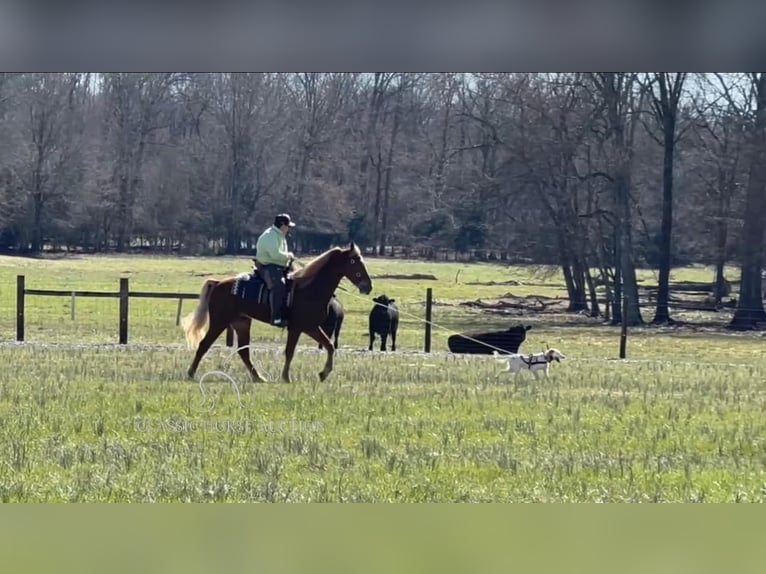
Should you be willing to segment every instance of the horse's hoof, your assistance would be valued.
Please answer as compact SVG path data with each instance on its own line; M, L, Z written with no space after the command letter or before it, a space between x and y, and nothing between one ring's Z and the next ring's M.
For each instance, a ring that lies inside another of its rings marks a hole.
M320 382L324 382L327 378L329 375L329 373L326 373L323 371L319 373Z

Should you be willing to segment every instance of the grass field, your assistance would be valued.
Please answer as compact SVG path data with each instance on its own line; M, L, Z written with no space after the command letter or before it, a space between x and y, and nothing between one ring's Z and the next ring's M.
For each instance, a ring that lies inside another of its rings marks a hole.
M177 301L131 300L129 346L117 346L117 299L78 299L72 321L69 298L28 297L26 344L15 345L15 275L26 274L28 288L116 290L120 276L129 276L132 290L198 292L205 278L248 270L248 258L77 257L38 259L0 257L0 331L7 342L0 346L0 494L1 501L362 501L366 502L473 501L753 502L766 500L766 366L761 335L727 333L713 327L726 323L726 314L708 314L709 328L636 328L629 333L628 361L616 361L619 331L586 317L549 313L507 317L458 306L462 301L499 299L503 294L564 296L561 275L503 266L368 260L371 274L433 273L438 281L375 279L370 297L339 293L347 312L333 373L325 384L317 381L324 358L305 336L293 365L293 384L249 384L238 358L231 359L222 339L201 364L199 374L220 368L240 383L242 400L223 376L207 378L204 389L215 398L214 409L205 412L199 385L183 378L192 356L175 321ZM547 344L561 349L569 359L553 366L549 381L496 379L500 366L490 358L455 357L446 353L446 337L453 331L507 326L519 322L534 325L521 350L537 351ZM367 353L366 319L371 297L382 293L397 299L403 314L396 354ZM265 325L253 325L253 340L265 350L254 355L274 381L282 365L283 334ZM422 354L425 288L434 289L434 335L431 355ZM690 268L674 273L674 280L710 281L710 269ZM521 285L470 285L512 280ZM651 272L641 272L646 283L656 282Z

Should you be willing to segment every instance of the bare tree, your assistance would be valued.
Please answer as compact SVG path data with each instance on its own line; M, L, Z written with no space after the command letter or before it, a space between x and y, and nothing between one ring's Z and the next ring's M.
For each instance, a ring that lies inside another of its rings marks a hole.
M284 149L284 138L280 137L280 132L285 124L283 108L278 98L279 78L266 74L231 73L227 74L215 74L205 79L210 81L208 101L212 124L206 134L211 144L207 146L207 158L217 158L215 173L221 174L216 183L216 204L213 208L224 231L226 254L236 254L241 247L243 235L249 234L246 227L259 204L275 188L284 168L284 163L280 163L275 150ZM217 146L218 152L212 149Z
M67 197L72 191L72 177L77 175L74 160L77 148L74 142L77 100L75 94L81 79L78 74L45 74L28 74L23 78L21 100L25 103L20 111L21 130L24 140L14 171L29 201L28 205L27 234L31 251L37 252L42 250L44 241L55 217L62 218L68 206Z
M320 148L332 142L335 134L339 114L356 82L356 76L352 74L336 73L331 74L315 73L302 73L293 75L286 85L291 96L294 113L298 121L296 132L297 137L292 181L288 188L286 197L291 209L304 218L310 214L311 206L318 198L311 194L307 196L304 192L307 186L310 166ZM331 203L333 198L328 198Z
M431 180L431 191L434 202L438 205L445 190L446 184L445 174L451 158L450 149L451 137L451 131L454 125L454 115L455 98L459 85L459 79L453 74L441 74L432 79L431 91L435 101L435 108L440 111L439 123L435 126L437 128L435 142L429 136L428 140L432 153L432 162L430 170Z
M764 229L766 222L766 73L749 73L747 77L749 88L749 100L755 102L755 107L748 142L748 151L749 167L745 204L744 224L742 236L740 291L736 310L729 327L737 329L757 328L759 324L766 323L766 312L763 305L762 284ZM734 102L730 92L722 78L724 90L728 98Z
M639 116L637 112L642 108L645 93L638 84L636 73L597 73L590 76L603 105L604 135L606 148L614 193L614 209L616 216L616 257L615 296L627 313L624 321L630 325L635 325L643 322L640 311L633 247L632 227L631 192L632 171L634 155L633 143ZM616 324L623 321L620 308L615 305L612 321Z
M19 74L0 73L0 249L10 247L15 243L16 235L14 221L19 209L20 193L17 193L12 167L11 151L13 147L14 128L9 118L10 101L15 91L12 85L14 78Z
M656 73L651 75L647 86L654 118L662 133L663 159L663 176L662 215L659 260L659 280L655 316L652 323L663 324L671 321L668 308L669 296L669 282L671 263L671 248L673 213L673 183L674 157L677 140L677 126L679 105L687 73ZM654 138L659 142L659 138Z
M706 193L703 199L709 207L706 214L714 220L714 231L712 235L715 271L713 292L716 304L720 305L724 296L728 294L727 282L725 276L725 266L728 259L729 245L729 223L732 217L732 204L740 196L742 169L742 154L746 136L748 122L740 107L721 95L714 95L719 91L709 76L700 76L697 88L711 104L704 110L699 108L696 113L697 123L695 149L698 156L696 176L701 179Z
M535 190L536 203L542 203L547 217L540 220L546 224L537 230L555 236L557 245L556 254L563 273L569 299L569 311L578 312L587 309L588 269L586 249L588 234L585 224L587 220L581 217L586 187L578 176L577 161L584 153L584 145L593 121L593 112L586 103L585 91L578 75L544 75L531 80L527 101L528 109L527 122L531 127L517 152L528 166L527 180Z
M388 147L385 168L385 178L381 218L379 236L378 235L379 254L384 254L387 240L389 208L392 192L392 177L394 165L394 152L399 134L404 103L404 94L411 86L412 79L410 75L406 74L399 74L395 91L395 100L393 106L393 117L390 137Z
M369 188L369 178L368 167L371 162L376 169L377 176L376 187L375 208L372 216L373 228L376 227L379 216L381 196L383 164L381 159L382 153L382 131L380 125L386 103L390 96L391 92L389 88L397 74L393 73L374 73L368 82L364 84L363 89L369 91L366 107L366 121L363 133L361 157L359 164L358 183L361 201L361 211L367 215L371 204ZM372 239L376 238L374 228L371 233Z
M276 209L291 211L299 221L296 248L323 249L351 235L381 253L393 248L436 257L473 256L559 266L574 310L601 312L595 267L606 289L609 320L621 322L622 300L629 303L627 320L640 323L635 266L654 263L655 230L662 235L661 298L656 320L666 312L670 261L715 262L718 300L724 292L724 263L735 253L745 268L740 314L756 300L753 246L759 242L759 193L763 180L760 75L698 76L706 89L689 89L690 75L654 74L642 86L640 74L378 74L143 74L0 74L0 250L70 244L90 249L129 248L132 242L151 249L185 248L189 252L250 250L254 238ZM713 229L702 222L709 215L716 219ZM664 182L662 195L656 191L660 176ZM684 202L672 200L683 189ZM643 118L649 130L636 129Z
M150 74L122 73L110 73L103 76L103 91L106 99L107 113L105 129L105 137L111 145L114 161L112 184L116 191L117 251L122 252L129 246L134 218L134 207L144 175L143 170L147 145L151 144L150 136L169 125L167 104L176 83L182 76L174 73Z

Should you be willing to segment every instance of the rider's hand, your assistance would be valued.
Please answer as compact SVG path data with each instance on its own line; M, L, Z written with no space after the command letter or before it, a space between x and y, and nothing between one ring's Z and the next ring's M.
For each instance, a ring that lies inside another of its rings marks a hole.
M294 260L295 258L294 254L292 252L288 252L288 257L290 260Z

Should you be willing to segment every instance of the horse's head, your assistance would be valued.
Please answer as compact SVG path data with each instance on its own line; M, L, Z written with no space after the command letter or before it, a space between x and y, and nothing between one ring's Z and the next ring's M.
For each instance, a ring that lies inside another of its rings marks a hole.
M341 273L358 288L361 293L367 295L372 291L372 281L369 275L364 261L358 246L353 241L349 248L343 250L343 258L341 266Z

